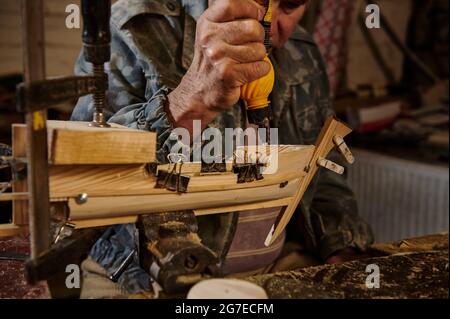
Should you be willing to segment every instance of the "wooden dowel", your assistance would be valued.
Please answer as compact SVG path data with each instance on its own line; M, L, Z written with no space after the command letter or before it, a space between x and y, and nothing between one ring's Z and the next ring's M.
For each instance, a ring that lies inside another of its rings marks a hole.
M31 246L31 258L35 258L49 247L50 243L49 193L48 178L47 147L46 111L36 111L26 113L27 132L28 178L28 187L30 195L29 206L29 223ZM43 0L22 0L22 25L24 61L24 79L26 84L45 79L44 19L43 4Z
M21 193L4 193L0 194L0 202L3 201L22 200L28 200L29 196L29 193L23 192L19 192Z

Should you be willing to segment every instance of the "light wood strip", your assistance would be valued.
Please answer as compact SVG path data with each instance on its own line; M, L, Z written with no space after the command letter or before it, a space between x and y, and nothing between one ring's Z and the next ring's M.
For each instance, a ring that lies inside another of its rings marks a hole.
M25 192L20 192L22 193L0 193L0 201L10 201L14 200L15 201L24 200L28 200L29 196L29 193Z
M258 209L277 207L286 206L293 200L292 196L287 198L278 199L276 200L266 201L244 205L234 205L214 208L204 209L198 209L194 210L195 215L199 216L206 215L222 213L228 212L243 211Z
M90 198L86 203L79 205L71 198L68 202L72 220L106 218L143 214L156 213L164 211L176 211L188 209L202 209L215 208L233 205L252 204L290 197L294 195L300 184L300 179L295 179L282 189L277 185L250 188L238 190L227 190L219 192L211 192L189 193L177 194L172 192L162 195L120 196L106 197L98 197Z
M123 224L136 223L137 221L137 216L126 216L124 217L107 218L97 219L79 220L71 222L76 225L75 226L76 229L80 229L94 227L103 226L107 226L119 224Z

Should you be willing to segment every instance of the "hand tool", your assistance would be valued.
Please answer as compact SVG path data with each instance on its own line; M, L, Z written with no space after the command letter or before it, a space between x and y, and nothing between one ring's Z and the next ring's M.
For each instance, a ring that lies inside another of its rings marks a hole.
M270 122L272 115L271 113L270 102L268 98L273 89L275 78L275 74L273 66L268 56L271 48L270 39L272 16L272 0L257 0L257 2L266 8L266 13L261 23L265 31L265 35L264 44L267 51L267 55L264 60L270 65L270 71L264 76L241 87L241 98L247 103L247 115L249 123L256 125L260 128L266 129L266 141L268 145L270 142Z

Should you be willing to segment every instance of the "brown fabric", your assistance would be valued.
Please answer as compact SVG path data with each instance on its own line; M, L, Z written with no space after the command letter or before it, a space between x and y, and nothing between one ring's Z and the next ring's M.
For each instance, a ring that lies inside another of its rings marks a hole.
M225 277L232 278L245 278L251 276L278 272L289 271L318 265L322 264L321 262L306 251L299 243L295 242L289 242L284 245L282 252L277 260L265 267L249 271L237 273L229 274Z
M269 247L264 246L265 239L276 219L281 209L279 206L274 208L269 208L254 210L243 211L239 213L239 219L235 234L226 258L224 264L223 270L224 274L228 274L249 271L262 268L274 262L280 255L283 248L285 237L285 232Z

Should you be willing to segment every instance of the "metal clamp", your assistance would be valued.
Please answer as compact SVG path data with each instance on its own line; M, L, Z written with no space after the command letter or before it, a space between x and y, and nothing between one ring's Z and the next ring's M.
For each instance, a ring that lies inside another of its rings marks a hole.
M202 159L201 166L201 170L200 174L202 175L219 174L225 172L226 172L226 164L224 158L221 156L216 156L212 158L214 159L211 163L207 163L203 161L203 157ZM221 161L220 162L216 161L216 159L220 159Z
M107 89L108 85L106 74L91 76L71 76L52 79L48 79L31 83L20 83L17 87L17 112L28 112L41 110L65 101L85 95Z
M189 184L190 177L181 175L183 163L187 159L185 155L180 153L171 153L166 156L169 162L169 170L158 170L156 185L157 188L164 188L178 193L182 193L187 192L188 182ZM174 167L170 168L172 164ZM178 166L178 172L176 171Z
M260 163L259 158L261 153L257 151L255 162L245 162L245 158L247 157L247 151L243 157L234 152L235 159L238 157L243 160L243 163L234 163L233 168L233 172L238 175L237 183L243 183L252 182L256 180L260 180L264 178L261 173L260 168L265 166L265 163Z

